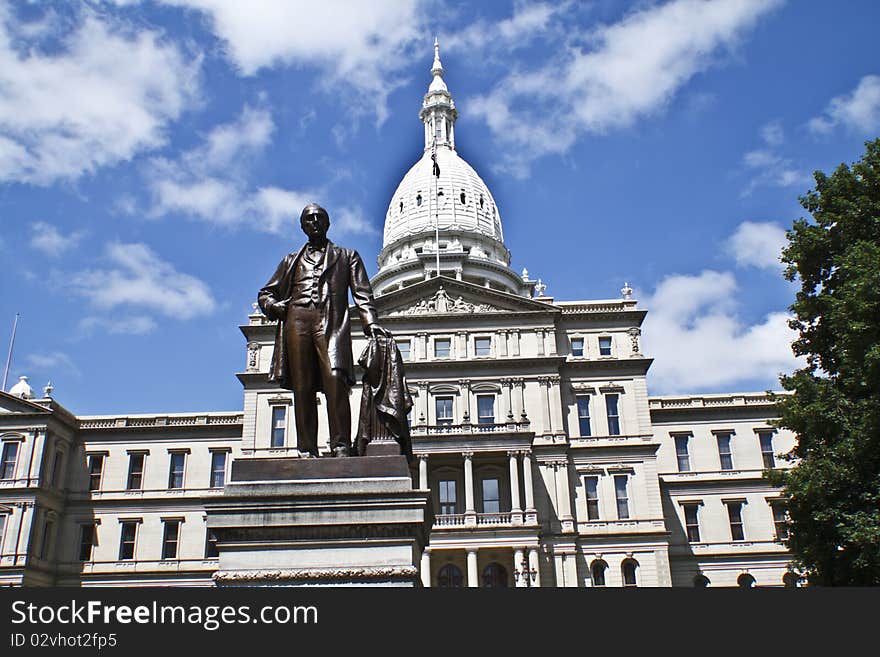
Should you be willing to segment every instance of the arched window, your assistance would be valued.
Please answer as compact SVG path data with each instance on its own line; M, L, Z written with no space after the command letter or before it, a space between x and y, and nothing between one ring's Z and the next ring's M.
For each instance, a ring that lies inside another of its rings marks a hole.
M606 585L605 574L608 564L601 560L596 560L591 566L592 585L595 587L603 587Z
M419 193L416 198L416 204L417 206L421 206L422 202L422 197L420 193Z
M751 575L747 573L743 573L738 577L737 581L737 585L742 588L752 588L756 586L756 582L755 578Z
M628 559L623 562L621 567L624 587L637 587L637 581L636 574L638 565L636 561L631 559Z
M694 587L698 588L702 588L709 587L710 581L704 574L699 574L694 577L693 583Z
M463 579L461 570L456 566L452 564L447 564L440 569L438 573L438 588L463 588Z
M786 588L794 588L798 587L801 578L797 573L789 571L783 577L783 583Z
M508 583L507 572L504 567L497 563L491 563L483 570L483 588L508 588Z
M479 203L481 209L485 208L484 207L484 198L481 194L480 196Z
M464 191L462 191L460 195L460 201L462 205L466 204L466 195Z

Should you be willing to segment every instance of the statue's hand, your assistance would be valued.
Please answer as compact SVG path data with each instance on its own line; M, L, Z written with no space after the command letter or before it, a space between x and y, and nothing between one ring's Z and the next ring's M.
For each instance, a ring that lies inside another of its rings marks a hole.
M374 338L382 336L383 337L391 337L391 333L377 324L373 324L369 326L369 335Z
M272 311L275 315L275 318L279 320L284 320L287 314L287 302L277 302L272 304Z

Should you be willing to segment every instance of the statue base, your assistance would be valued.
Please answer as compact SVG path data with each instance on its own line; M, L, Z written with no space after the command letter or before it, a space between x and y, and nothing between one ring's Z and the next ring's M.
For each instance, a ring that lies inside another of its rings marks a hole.
M213 581L219 586L420 586L419 568L422 552L427 543L433 518L428 491L414 490L406 457L397 455L336 458L239 458L233 462L231 476L222 497L206 503L208 528L217 536L220 564Z

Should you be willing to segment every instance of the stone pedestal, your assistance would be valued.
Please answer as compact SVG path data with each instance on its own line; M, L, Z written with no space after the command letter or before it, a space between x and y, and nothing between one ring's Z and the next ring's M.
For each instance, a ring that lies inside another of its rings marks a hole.
M218 586L420 586L419 565L433 519L428 491L414 490L406 457L385 455L341 458L240 458L233 462L231 476L222 497L206 503L208 528L217 535L220 564L214 579Z

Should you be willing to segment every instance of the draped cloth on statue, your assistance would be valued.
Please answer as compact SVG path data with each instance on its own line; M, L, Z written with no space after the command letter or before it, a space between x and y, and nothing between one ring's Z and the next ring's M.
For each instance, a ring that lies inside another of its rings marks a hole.
M412 459L412 447L407 416L412 406L412 399L407 386L402 356L392 336L372 337L357 362L364 368L363 383L359 423L355 446L356 454L364 455L368 443L374 439L393 438L400 446L402 452L408 459Z

